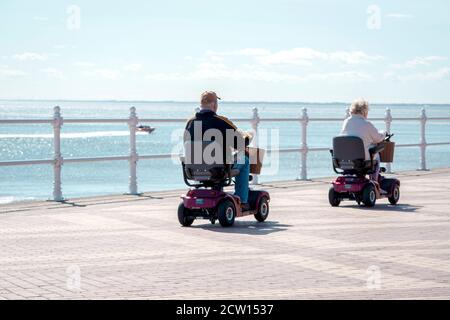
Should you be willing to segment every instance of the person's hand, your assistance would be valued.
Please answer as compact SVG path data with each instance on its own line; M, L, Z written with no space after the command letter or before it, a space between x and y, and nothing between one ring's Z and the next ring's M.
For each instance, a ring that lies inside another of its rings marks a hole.
M254 135L252 132L248 131L249 132L242 131L241 133L244 139L247 139L249 144L250 144L253 139Z

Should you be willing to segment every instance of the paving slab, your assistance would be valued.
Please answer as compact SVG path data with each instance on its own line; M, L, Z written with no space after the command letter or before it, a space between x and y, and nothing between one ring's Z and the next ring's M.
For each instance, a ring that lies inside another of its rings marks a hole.
M397 174L401 181L401 198L398 206L389 205L387 200L379 200L375 208L363 208L352 202L344 202L337 208L330 207L327 198L330 178L307 181L286 181L257 186L269 191L272 199L269 220L259 224L252 216L237 219L233 228L224 228L199 219L189 229L178 225L176 212L182 190L146 193L139 196L121 195L74 199L59 203L49 201L23 202L0 206L0 298L5 299L450 299L450 168L429 171L410 171Z

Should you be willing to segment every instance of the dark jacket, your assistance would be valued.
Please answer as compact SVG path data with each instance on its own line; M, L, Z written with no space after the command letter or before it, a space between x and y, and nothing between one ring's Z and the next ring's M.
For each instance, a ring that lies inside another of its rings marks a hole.
M249 137L238 129L228 118L218 115L214 112L209 110L196 113L195 116L188 120L185 128L184 141L216 141L215 133L220 133L222 136L224 161L230 163L231 156L230 155L232 150L244 151L242 150L237 150L248 145L249 141ZM208 137L204 137L205 133L207 133ZM206 132L211 129L212 131Z

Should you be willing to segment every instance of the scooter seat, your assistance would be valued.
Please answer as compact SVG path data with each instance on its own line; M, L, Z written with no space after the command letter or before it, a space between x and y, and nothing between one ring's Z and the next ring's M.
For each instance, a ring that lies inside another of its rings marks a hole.
M204 168L201 167L193 168L192 167L187 169L187 174L190 179L198 181L219 181L224 179L229 177L226 177L223 168L220 167ZM239 175L240 172L239 169L231 169L229 173L231 178Z

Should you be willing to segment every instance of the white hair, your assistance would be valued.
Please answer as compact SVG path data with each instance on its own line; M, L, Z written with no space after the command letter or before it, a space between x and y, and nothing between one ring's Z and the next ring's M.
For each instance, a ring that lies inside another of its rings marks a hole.
M350 109L350 113L353 114L359 114L363 115L368 113L369 109L369 102L361 98L359 99L354 101L351 106Z

